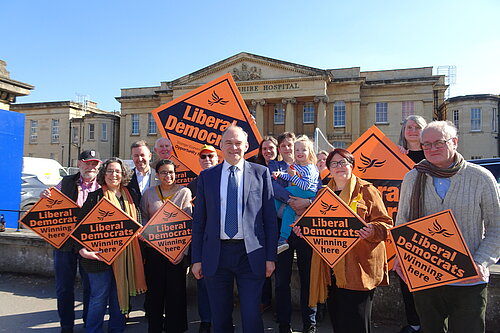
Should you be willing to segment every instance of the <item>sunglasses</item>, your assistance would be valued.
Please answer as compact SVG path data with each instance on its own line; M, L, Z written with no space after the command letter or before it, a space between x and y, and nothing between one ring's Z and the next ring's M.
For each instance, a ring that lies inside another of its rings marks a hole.
M202 159L210 158L211 159L215 157L215 155L213 154L201 154L200 157Z

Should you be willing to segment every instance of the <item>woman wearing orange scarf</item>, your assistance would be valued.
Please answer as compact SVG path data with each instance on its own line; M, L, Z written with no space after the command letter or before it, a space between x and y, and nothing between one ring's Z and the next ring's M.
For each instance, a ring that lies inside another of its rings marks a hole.
M89 276L90 290L91 288L88 314L85 328L87 333L102 332L102 328L106 309L109 304L109 313L108 332L123 332L125 328L125 314L129 312L129 297L145 292L147 288L144 275L143 262L141 252L137 238L135 238L115 260L111 266L102 261L95 253L83 248L78 251L82 257L82 264ZM102 188L89 194L80 212L80 220L87 215L100 200L105 197L135 220L141 223L141 214L137 211L138 203L137 196L125 187L131 179L131 171L122 160L114 157L105 162L101 167L96 178Z
M311 264L311 276L309 306L314 306L318 303L327 302L333 329L335 333L371 333L371 314L374 291L378 285L388 285L388 269L384 242L393 223L386 210L379 191L371 184L353 175L354 157L351 153L344 149L338 148L329 153L326 163L330 171L332 178L327 186L331 189L361 217L369 225L358 231L361 241L353 248L334 266L333 270L314 252Z

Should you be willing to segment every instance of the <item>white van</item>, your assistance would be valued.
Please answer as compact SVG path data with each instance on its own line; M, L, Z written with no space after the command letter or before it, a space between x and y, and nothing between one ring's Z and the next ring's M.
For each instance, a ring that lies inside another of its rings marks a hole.
M58 161L52 159L44 158L27 157L23 157L23 166L22 173L35 175L41 182L48 186L53 186L58 184L61 180L63 176L67 175L66 171Z

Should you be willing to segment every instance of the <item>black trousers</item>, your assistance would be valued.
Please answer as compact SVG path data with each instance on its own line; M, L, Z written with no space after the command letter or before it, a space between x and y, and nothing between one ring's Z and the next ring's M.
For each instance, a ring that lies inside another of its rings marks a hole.
M414 302L413 295L409 290L407 285L401 277L400 278L398 274L398 278L400 282L400 287L404 303L407 322L410 325L419 326L420 324L420 320L417 312L415 306Z
M338 288L335 284L335 280L332 276L332 286L329 291L329 295L327 301L328 310L332 324L333 330L336 333L371 333L371 315L374 292L376 290L365 291L347 290L349 289Z
M186 288L186 269L182 262L177 265L173 265L169 260L153 248L145 247L146 257L145 272L148 289L147 291L148 317L148 332L161 333L164 327L167 333L179 333L187 331L187 311ZM163 316L165 313L165 320Z

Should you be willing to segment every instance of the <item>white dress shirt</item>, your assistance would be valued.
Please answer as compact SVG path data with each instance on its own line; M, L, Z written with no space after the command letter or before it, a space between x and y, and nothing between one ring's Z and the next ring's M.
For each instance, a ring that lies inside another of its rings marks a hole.
M141 194L143 194L146 189L150 187L151 169L144 175L142 175L142 173L136 169L135 170L137 180L140 190Z
M226 240L231 239L225 232L225 221L227 201L227 194L228 178L230 174L230 170L228 169L232 166L228 162L224 161L222 167L220 189L221 216L220 223L220 239ZM236 166L235 174L238 187L238 199L237 201L238 205L237 209L238 215L238 232L232 239L244 239L242 216L243 212L243 179L244 163L244 159L241 159L239 163Z

